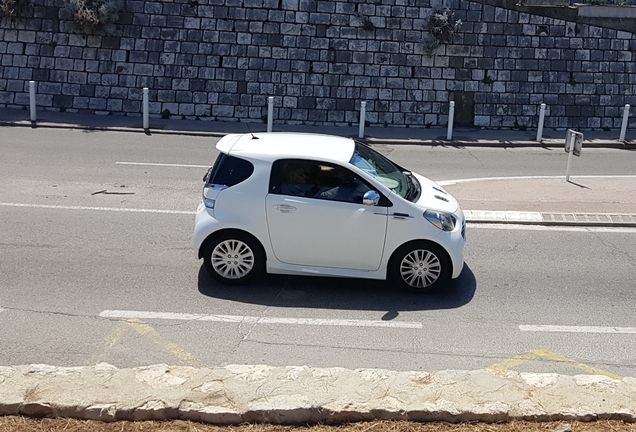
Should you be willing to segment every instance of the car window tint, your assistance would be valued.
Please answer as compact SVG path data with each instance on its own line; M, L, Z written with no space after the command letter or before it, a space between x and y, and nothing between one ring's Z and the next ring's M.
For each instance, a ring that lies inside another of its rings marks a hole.
M270 186L270 193L345 202L349 202L361 204L364 194L372 188L354 173L338 165L320 162L297 160L278 160L273 165Z
M206 182L212 184L222 185L230 187L240 183L250 177L254 170L252 163L248 161L221 153L211 170Z

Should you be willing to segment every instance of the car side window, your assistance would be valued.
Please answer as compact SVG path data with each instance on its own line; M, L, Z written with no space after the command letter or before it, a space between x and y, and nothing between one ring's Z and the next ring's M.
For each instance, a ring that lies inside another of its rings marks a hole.
M214 165L208 172L204 178L205 183L209 184L222 185L229 187L233 186L242 182L251 176L254 170L254 166L249 161L221 153L218 157Z
M302 197L355 203L362 204L362 200L365 193L372 189L368 183L360 178L354 173L338 165L323 162L299 160L280 160L273 163L269 189L270 193Z

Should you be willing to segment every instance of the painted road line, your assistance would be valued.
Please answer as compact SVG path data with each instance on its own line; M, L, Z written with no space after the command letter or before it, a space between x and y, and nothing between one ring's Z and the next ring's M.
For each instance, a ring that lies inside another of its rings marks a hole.
M115 164L122 165L148 166L167 167L174 167L197 168L202 168L209 169L211 165L201 165L179 164L158 163L138 162L115 162Z
M11 207L36 208L45 209L68 210L80 210L103 211L120 212L143 213L175 214L193 215L197 213L193 211L163 210L157 209L124 208L99 207L79 206L48 205L0 202L0 206Z
M543 359L556 362L566 363L589 374L607 376L613 379L622 380L622 377L613 373L589 366L576 360L550 352L550 351L540 349L531 352L519 355L499 363L489 366L488 369L499 371L506 371L525 363L534 360L539 360Z
M592 333L615 334L636 334L636 327L617 327L595 326L569 326L547 325L519 325L519 329L522 331L533 332L556 332L579 333Z
M473 178L450 180L445 180L437 181L435 182L441 186L447 186L461 183L485 181L517 180L547 179L561 179L564 177L562 176L523 176L501 177L495 177ZM605 178L609 179L613 178L626 179L636 178L636 175L582 175L580 176L571 177L572 179L576 178L581 179Z
M398 328L423 329L422 323L416 322L402 322L371 320L316 319L312 318L287 318L244 316L192 314L182 313L155 312L137 311L106 310L100 313L99 316L105 318L136 319L151 320L149 319L170 320L201 321L230 323L267 324L300 325L325 326L373 327Z
M135 332L173 356L177 358L184 364L189 366L200 367L204 364L193 355L174 343L167 340L154 328L140 320L133 319L119 322L118 324L105 338L106 347L99 352L94 358L94 363L100 362L106 354L108 349L112 349L114 346L129 343L138 343L137 339L130 338L129 333Z

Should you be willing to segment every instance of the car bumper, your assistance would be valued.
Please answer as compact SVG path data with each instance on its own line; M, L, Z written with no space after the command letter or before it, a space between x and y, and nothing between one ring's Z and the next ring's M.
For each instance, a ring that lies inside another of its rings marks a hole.
M200 250L203 243L208 236L219 229L220 224L214 217L213 209L206 208L202 201L200 202L196 212L194 233L193 234L193 248L199 258L200 258Z
M447 251L451 260L453 269L451 277L453 279L458 278L463 269L464 265L463 253L466 242L466 222L465 217L461 209L458 209L455 214L457 220L457 224L454 230L446 234L443 244Z

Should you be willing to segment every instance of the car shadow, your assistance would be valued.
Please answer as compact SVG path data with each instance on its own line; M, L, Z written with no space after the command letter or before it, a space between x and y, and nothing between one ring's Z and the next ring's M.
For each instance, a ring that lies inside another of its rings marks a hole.
M244 303L275 307L387 311L383 319L389 320L397 316L400 311L415 311L459 308L469 303L474 296L477 285L475 276L469 266L465 264L461 275L447 287L431 293L415 293L395 288L390 282L373 280L275 275L266 275L249 284L238 286L227 286L219 283L211 278L203 266L199 270L198 287L201 294L214 298Z

